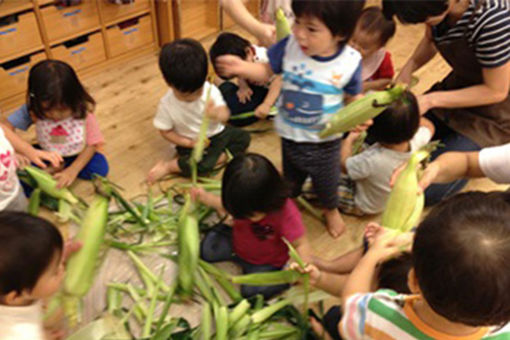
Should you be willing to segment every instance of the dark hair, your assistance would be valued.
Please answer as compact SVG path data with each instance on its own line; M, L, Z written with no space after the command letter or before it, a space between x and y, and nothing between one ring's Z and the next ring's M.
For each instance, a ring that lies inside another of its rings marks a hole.
M412 24L425 22L427 18L440 15L448 9L448 4L449 0L419 0L415 1L411 0L383 0L383 11L386 18L391 19L395 14L401 22Z
M20 293L25 290L31 291L35 286L38 280L51 263L55 256L62 253L63 246L63 242L61 234L55 226L46 220L32 216L26 213L4 211L0 213L0 240L2 240L2 244L0 248L0 295L5 295L12 291Z
M390 105L381 113L373 119L373 125L370 126L367 133L377 142L385 144L396 144L411 140L419 127L420 117L416 96L409 91L405 91L401 98Z
M412 267L412 255L408 252L403 252L398 256L384 262L380 265L379 271L377 276L378 280L378 289L390 289L402 294L412 294L408 286L408 274Z
M193 39L186 38L176 40L163 46L159 58L159 67L167 84L184 93L192 93L200 89L204 84L206 80L208 69L208 63L206 51L200 43Z
M363 31L374 35L378 35L378 39L380 46L385 46L389 40L394 36L396 29L395 23L392 18L388 19L384 16L382 10L378 7L372 6L364 9L362 12L357 24L358 28Z
M364 0L352 0L348 1L342 0L292 0L292 9L296 18L305 17L315 17L326 25L332 35L336 37L340 36L344 38L343 43L347 42L351 37L354 31L358 19L364 6L365 2Z
M417 229L412 250L413 256L413 266L415 270L417 281L424 298L433 310L450 321L476 327L506 324L510 318L510 235L510 192L470 192L457 195L443 202L431 211Z
M209 56L217 75L225 79L229 79L221 76L217 71L215 61L217 57L228 54L239 56L243 61L247 56L246 49L251 47L251 43L247 40L236 34L227 32L224 32L219 35L216 40L211 47L209 52Z
M95 104L94 100L82 85L72 67L63 61L55 60L42 60L30 69L28 80L28 92L27 97L28 109L34 113L37 118L44 119L45 117L44 112L52 108L62 106L72 110L72 116L77 119L82 119L86 117L87 112L93 108Z
M288 197L288 191L287 186L279 173L272 163L262 155L250 153L249 154L237 156L228 164L225 170L222 181L222 203L226 210L235 218L248 218L257 212L267 213L277 211L282 208Z

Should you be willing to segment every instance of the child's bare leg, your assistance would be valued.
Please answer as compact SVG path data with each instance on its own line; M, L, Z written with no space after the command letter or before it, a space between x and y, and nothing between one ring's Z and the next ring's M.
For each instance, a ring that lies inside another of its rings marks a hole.
M180 169L178 165L178 159L176 158L168 161L162 160L157 162L155 166L150 170L147 176L147 183L151 184L171 173L179 173Z
M341 274L347 274L351 272L355 267L363 255L363 248L358 248L351 251L332 260L325 260L321 258L315 257L312 258L312 262L320 269L324 271Z
M309 319L310 323L310 324L314 332L322 338L320 339L329 340L333 340L329 334L327 333L322 325L319 321L312 317Z
M346 225L341 216L337 208L331 209L325 209L324 214L326 221L326 227L329 233L333 238L337 238L346 231Z

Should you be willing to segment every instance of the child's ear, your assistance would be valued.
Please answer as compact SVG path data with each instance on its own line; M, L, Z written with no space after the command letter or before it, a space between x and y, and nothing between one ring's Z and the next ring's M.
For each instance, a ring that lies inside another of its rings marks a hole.
M23 294L13 290L14 291L9 292L8 294L4 295L3 301L6 305L10 306L17 305L23 300Z
M421 291L419 287L415 272L414 268L411 268L411 269L408 274L408 286L412 294L421 294Z
M246 59L250 61L254 58L255 54L253 48L250 46L249 46L245 48L246 58Z

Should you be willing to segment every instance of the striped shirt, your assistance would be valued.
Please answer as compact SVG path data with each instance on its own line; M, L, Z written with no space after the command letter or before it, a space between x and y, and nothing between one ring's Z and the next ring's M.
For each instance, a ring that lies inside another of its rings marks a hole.
M433 28L434 40L438 43L459 39L465 37L470 45L474 50L477 59L482 67L488 68L500 66L510 60L510 0L470 0L470 6L454 26L449 26L446 20Z
M419 296L400 295L390 290L380 290L374 293L364 294L356 294L349 297L343 309L344 313L340 327L343 338L349 340L368 340L372 339L381 340L431 340L435 339L446 340L477 340L481 339L492 340L510 340L510 323L503 327L493 328L482 327L474 334L467 336L454 336L437 331L422 321L415 313L412 304Z

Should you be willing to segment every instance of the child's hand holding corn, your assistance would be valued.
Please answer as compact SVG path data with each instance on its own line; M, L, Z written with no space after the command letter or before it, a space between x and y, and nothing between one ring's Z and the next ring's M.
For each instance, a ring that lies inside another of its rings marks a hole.
M214 102L210 100L206 103L205 113L208 118L212 120L222 122L226 122L229 118L229 111L227 107L225 106L215 106Z
M305 268L303 269L296 263L294 262L290 264L290 269L297 271L300 273L305 274L309 274L310 280L310 284L314 285L315 286L319 283L321 276L321 272L315 265L311 264L307 264Z

